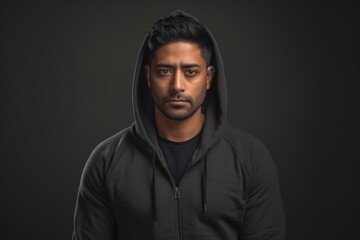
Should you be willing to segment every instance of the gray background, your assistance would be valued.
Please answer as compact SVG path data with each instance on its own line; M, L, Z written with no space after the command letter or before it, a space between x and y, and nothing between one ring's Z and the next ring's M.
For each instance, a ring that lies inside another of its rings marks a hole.
M90 153L99 142L132 123L131 87L133 70L139 48L151 25L158 19L179 8L196 16L207 25L218 41L222 52L228 79L229 119L231 123L258 137L269 147L278 167L283 199L287 217L287 239L360 239L359 220L360 185L359 162L359 39L358 12L355 4L333 1L262 2L252 1L235 3L200 1L170 1L142 3L138 1L103 3L89 3L18 1L2 1L0 6L1 16L1 60L0 93L1 103L0 220L0 239L71 239L73 213L82 169Z

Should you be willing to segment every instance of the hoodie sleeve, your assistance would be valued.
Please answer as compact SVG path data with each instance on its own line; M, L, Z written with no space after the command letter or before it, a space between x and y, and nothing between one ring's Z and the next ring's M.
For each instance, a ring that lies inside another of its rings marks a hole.
M283 209L279 186L277 170L274 162L270 154L266 148L262 143L257 142L252 149L251 152L250 180L249 193L242 226L240 232L240 239L245 240L285 240L285 215Z
M72 240L110 240L115 239L114 228L115 230L115 222L111 210L109 198L104 183L104 147L98 146L91 154L84 168L80 183L74 218L74 228Z

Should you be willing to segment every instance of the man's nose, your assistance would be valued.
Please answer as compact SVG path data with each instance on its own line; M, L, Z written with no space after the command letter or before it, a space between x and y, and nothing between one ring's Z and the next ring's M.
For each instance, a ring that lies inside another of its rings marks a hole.
M181 70L177 70L174 75L173 78L172 90L175 92L180 92L185 90L185 80Z

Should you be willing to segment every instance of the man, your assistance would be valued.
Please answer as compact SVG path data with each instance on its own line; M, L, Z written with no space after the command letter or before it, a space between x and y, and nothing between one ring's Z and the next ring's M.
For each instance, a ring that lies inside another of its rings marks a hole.
M152 27L140 51L133 81L133 100L135 123L130 127L118 133L99 144L92 153L84 169L81 181L75 214L73 239L81 240L144 239L217 239L221 240L250 239L284 239L285 223L276 169L270 155L261 142L241 131L233 129L226 121L226 85L223 65L218 47L212 35L197 19L181 11L176 11L168 17L160 20Z

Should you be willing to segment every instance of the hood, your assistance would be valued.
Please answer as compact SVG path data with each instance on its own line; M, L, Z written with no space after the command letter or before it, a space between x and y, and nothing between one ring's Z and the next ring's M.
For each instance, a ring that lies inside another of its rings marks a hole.
M226 120L227 98L226 82L223 64L218 45L210 31L206 28L211 38L213 50L211 61L211 65L215 66L215 74L212 81L210 89L207 91L207 95L202 107L202 111L205 115L205 121L203 134L199 149L197 154L199 158L219 139L223 131L223 126ZM147 35L141 46L138 56L134 74L132 91L133 97L133 107L136 129L137 133L151 150L158 152L159 150L154 120L154 105L150 91L146 83L146 79L144 71L144 67L147 62L146 48L147 48L146 44L149 36ZM176 10L170 15L183 15L199 21L197 18L181 10Z

